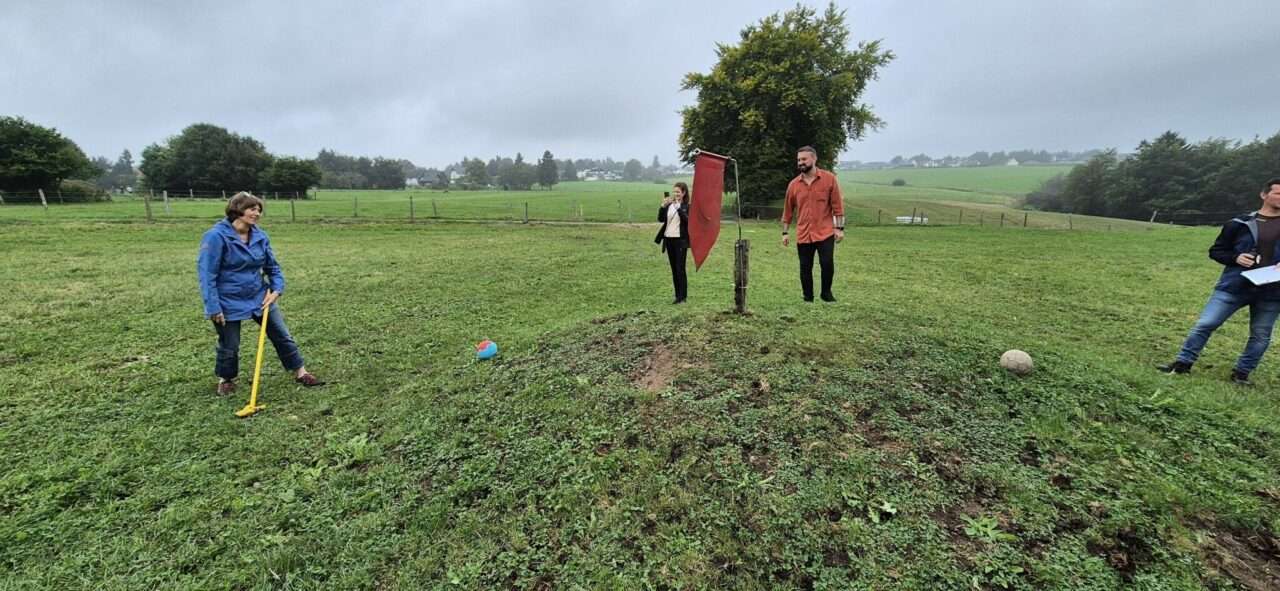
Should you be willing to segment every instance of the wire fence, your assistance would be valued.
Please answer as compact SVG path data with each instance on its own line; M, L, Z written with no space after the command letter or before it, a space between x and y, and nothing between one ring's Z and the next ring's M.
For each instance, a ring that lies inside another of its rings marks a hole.
M412 223L437 220L532 223L546 222L647 224L656 223L658 206L647 193L495 192L439 191L361 191L315 190L307 193L260 192L268 219L278 222L345 221L395 221ZM0 210L0 220L46 220L140 222L154 222L215 219L224 215L225 200L239 191L187 191L112 194L109 201L79 202L34 194L4 194ZM1116 230L1146 228L1158 225L1147 222L1018 210L983 204L967 206L923 201L894 200L871 203L846 198L846 224L850 226L957 226L1078 230ZM775 221L781 219L781 207L756 207L744 216L746 220ZM722 219L731 220L737 215L732 194L726 197Z

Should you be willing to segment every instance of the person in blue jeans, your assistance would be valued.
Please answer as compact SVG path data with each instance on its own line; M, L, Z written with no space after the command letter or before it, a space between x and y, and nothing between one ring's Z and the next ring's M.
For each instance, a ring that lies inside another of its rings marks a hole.
M239 367L240 328L242 320L251 319L261 324L263 309L270 305L266 332L285 370L292 373L296 382L307 387L320 386L324 383L307 371L299 348L287 329L283 315L276 303L285 286L284 277L266 234L257 225L265 209L263 201L249 193L241 192L228 201L225 211L226 216L203 235L197 262L197 270L205 315L213 324L218 336L214 374L220 379L217 389L218 394L229 394L235 391Z
M1280 282L1256 286L1242 274L1247 270L1277 265L1280 261L1280 178L1272 178L1265 183L1260 194L1262 204L1258 211L1235 218L1225 224L1209 252L1209 257L1225 267L1209 300L1173 362L1157 367L1162 371L1172 373L1188 373L1215 330L1241 308L1249 307L1250 328L1245 347L1231 373L1231 380L1237 384L1250 385L1249 376L1257 367L1270 342L1273 327L1280 313Z

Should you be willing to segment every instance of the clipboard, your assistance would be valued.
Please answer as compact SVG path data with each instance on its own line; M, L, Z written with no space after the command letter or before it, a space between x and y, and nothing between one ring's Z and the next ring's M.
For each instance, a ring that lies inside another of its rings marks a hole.
M1245 271L1241 274L1252 283L1257 286L1280 282L1280 265L1270 265L1262 268Z

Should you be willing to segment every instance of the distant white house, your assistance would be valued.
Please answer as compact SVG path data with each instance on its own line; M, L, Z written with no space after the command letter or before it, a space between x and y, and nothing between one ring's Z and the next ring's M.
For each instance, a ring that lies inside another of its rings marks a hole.
M585 181L611 181L622 180L622 175L618 172L599 169L588 169L580 174L580 178Z
M451 182L456 182L464 176L460 171L455 170L450 173L450 178Z
M1019 166L1020 162L1015 158L1009 158L1009 160L1004 164L1007 166Z
M405 187L417 187L421 186L418 178L412 177L407 177L405 180Z

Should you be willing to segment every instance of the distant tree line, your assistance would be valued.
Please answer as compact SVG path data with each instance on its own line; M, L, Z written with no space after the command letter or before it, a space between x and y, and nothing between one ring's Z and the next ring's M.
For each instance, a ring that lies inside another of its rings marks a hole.
M432 186L439 188L451 186L464 190L478 190L492 188L521 191L530 190L536 185L547 190L562 181L593 180L642 181L663 181L677 170L674 166L662 166L656 154L648 168L637 159L622 162L607 158L600 160L586 158L557 160L547 149L540 159L533 163L526 162L522 154L518 152L514 157L496 156L486 161L480 158L464 157L460 162L448 165L439 175L431 174Z
M976 151L967 156L955 156L951 155L935 158L923 153L908 157L899 155L886 162L869 162L855 161L841 162L841 168L853 169L866 168L931 167L973 167L1039 164L1074 163L1082 162L1102 152L1098 149L1075 152L1066 150L1051 152L1044 150L1023 149L1008 151Z
M1280 132L1267 139L1255 139L1247 143L1224 139L1211 139L1192 144L1175 132L1168 131L1153 140L1140 142L1134 154L1122 157L1114 150L1107 150L1072 168L1068 173L1046 180L1039 189L1027 195L1024 201L1026 207L1043 210L1134 219L1150 219L1153 212L1206 213L1240 212L1257 208L1261 183L1280 174Z

